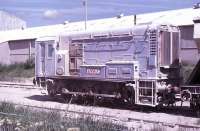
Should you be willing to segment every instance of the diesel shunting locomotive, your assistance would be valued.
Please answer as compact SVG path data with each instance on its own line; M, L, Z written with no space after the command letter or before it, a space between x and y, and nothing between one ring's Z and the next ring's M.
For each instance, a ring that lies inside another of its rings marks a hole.
M36 39L36 80L38 85L45 86L50 96L54 96L58 94L62 95L65 100L69 100L73 97L90 97L98 99L120 100L125 103L150 106L154 107L158 105L167 105L175 103L177 94L181 94L181 100L191 99L192 95L188 87L181 88L182 78L180 74L181 65L179 58L180 33L179 28L171 25L157 25L136 25L131 27L108 29L110 30L100 29L81 31L68 32L57 36L49 36ZM195 107L198 106L197 102L194 101L190 103Z

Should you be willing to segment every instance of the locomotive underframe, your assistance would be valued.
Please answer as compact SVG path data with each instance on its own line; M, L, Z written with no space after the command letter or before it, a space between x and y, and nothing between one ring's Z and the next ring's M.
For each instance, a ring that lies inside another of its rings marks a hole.
M189 101L190 103L190 108L196 111L200 111L200 85L185 85L180 88L181 90L181 95L182 101Z
M51 96L60 95L62 95L65 100L69 101L69 99L78 97L90 97L96 99L109 99L113 100L114 99L122 102L123 103L127 103L131 105L137 104L138 105L142 105L151 106L153 107L159 105L164 105L174 104L175 102L175 92L173 92L169 89L165 88L166 89L160 89L157 84L158 81L153 79L133 80L132 81L128 80L122 80L100 79L82 78L74 76L69 77L65 76L67 77L41 77L37 78L37 82L38 84L42 84L42 83L38 81L44 81L43 86L47 87L48 94Z

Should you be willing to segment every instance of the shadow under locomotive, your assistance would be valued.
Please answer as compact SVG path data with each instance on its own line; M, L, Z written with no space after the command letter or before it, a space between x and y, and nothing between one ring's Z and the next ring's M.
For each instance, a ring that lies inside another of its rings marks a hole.
M49 101L54 102L66 104L72 104L86 106L103 107L107 108L125 110L130 110L145 113L163 113L177 115L191 117L198 117L197 113L195 112L186 105L180 106L182 105L174 106L165 106L159 107L158 105L155 109L155 107L144 106L138 105L131 105L122 101L117 99L113 100L108 99L100 100L95 99L91 97L77 97L73 99L73 97L71 97L72 99L66 101L61 95L58 95L52 98L47 95L32 95L34 96L27 97L25 98L38 101L51 102Z

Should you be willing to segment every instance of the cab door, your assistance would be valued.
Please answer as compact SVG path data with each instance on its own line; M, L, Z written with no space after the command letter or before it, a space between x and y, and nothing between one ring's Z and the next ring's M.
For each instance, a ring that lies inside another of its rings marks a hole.
M36 76L40 77L44 77L45 75L45 43L43 42L36 42L35 46L36 44L36 62L35 60L36 65L35 65L36 67L35 72L36 70L35 74L36 72Z
M36 56L36 75L40 77L52 76L55 75L55 48L54 44L55 44L54 40L49 40L51 41L41 41L36 43L36 53L37 51Z
M55 74L55 41L51 40L52 41L46 41L45 44L45 55L44 68L45 76L54 76Z

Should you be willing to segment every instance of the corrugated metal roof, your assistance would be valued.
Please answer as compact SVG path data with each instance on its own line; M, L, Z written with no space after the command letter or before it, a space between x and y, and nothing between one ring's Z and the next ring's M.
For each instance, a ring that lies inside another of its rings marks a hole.
M58 34L64 30L64 25L54 25L52 26L44 26L40 27L28 28L21 30L2 31L0 33L0 43L13 40L21 40L30 39L34 39L44 36L54 36Z
M40 37L57 35L63 32L68 33L70 32L83 31L85 30L84 24L84 20L79 22L75 22L63 24L54 25L37 27L22 29L24 30L17 30L0 32L0 43L11 40L30 39L34 39ZM200 14L200 9L187 8L185 9L175 10L165 11L153 13L140 14L135 18L137 18L136 23L141 25L142 24L169 24L177 26L193 25L193 20L194 18L199 16ZM115 28L124 28L132 26L134 26L134 15L130 15L132 16L124 16L120 18L114 17L116 18L110 18L94 20L91 20L87 22L87 30L91 31L99 29L97 30L107 29L107 30Z
M145 19L150 19L148 18L153 17L155 18L151 20L153 21L151 22L160 24L163 23L171 24L177 26L193 25L193 20L194 18L199 16L200 14L200 9L186 8L188 9L183 9L168 11L154 13L148 14L144 14L140 16L142 21Z

